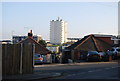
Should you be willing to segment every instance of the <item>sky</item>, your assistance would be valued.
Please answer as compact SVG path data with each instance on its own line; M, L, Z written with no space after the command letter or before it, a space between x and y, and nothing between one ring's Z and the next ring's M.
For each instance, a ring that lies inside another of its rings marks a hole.
M50 20L55 20L59 17L68 23L68 37L71 38L76 38L74 37L80 38L90 34L106 34L117 35L118 33L118 3L116 2L3 2L2 5L2 39L11 39L12 37L12 35L27 35L28 31L31 29L33 30L33 34L36 35L41 35L43 39L48 40L49 40L50 36ZM0 32L1 34L1 30Z

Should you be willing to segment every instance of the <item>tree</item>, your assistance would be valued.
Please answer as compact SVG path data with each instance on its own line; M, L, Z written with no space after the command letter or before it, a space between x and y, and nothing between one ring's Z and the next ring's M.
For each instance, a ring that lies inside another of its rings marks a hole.
M47 44L46 44L45 40L41 39L40 41L39 39L39 43L45 47L46 47Z

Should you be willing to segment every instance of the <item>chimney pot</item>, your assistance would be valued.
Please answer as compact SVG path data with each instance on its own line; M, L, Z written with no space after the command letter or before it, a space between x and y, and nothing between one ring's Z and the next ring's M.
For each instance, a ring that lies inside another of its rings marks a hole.
M32 30L30 30L30 33L32 33Z

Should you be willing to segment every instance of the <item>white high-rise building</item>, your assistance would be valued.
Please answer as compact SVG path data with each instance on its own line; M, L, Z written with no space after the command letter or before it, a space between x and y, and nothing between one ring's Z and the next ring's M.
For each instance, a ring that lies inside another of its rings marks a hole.
M59 19L59 16L57 20L54 20L50 21L50 43L55 44L62 44L66 42L67 42L67 22L66 22L61 19Z

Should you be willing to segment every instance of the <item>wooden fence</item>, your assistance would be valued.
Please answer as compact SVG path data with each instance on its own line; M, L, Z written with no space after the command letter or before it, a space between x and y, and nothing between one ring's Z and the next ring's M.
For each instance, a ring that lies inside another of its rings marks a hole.
M2 74L5 75L11 75L20 74L24 74L33 73L33 57L34 51L33 47L34 48L32 44L3 44L2 47Z

